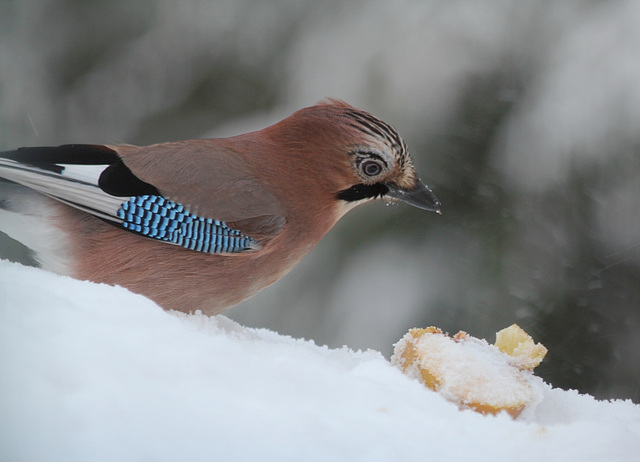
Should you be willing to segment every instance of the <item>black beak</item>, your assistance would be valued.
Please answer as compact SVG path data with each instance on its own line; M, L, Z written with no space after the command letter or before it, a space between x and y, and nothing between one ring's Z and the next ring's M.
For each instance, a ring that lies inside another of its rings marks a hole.
M431 211L441 214L441 204L440 202L429 188L422 181L418 179L414 187L410 189L400 188L388 185L389 191L386 196L399 200L424 210Z

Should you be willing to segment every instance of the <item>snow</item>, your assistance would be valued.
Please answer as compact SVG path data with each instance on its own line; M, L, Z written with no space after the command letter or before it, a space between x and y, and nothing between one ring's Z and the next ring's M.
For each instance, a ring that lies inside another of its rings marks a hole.
M212 318L166 312L147 299L121 288L79 281L0 260L0 461L90 461L333 460L461 460L464 456L477 460L632 460L640 450L640 406L624 401L606 402L541 384L543 397L535 411L514 421L508 415L485 416L459 408L396 369L378 352L327 348L262 329L248 329L222 316Z

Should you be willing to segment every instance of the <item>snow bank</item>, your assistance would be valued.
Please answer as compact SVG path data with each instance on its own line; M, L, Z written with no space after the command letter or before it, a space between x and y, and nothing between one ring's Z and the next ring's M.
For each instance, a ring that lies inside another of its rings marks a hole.
M347 348L333 350L269 331L244 328L226 318L167 313L147 299L121 288L78 281L0 260L0 461L75 461L350 460L460 460L465 456L477 460L632 460L640 451L640 407L629 402L599 402L588 396L543 386L543 398L536 410L515 421L503 414L493 418L462 410L393 368L377 351L355 352Z

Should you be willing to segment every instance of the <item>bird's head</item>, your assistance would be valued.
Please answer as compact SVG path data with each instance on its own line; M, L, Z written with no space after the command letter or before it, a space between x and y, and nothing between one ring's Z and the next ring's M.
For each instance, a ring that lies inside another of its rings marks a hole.
M329 100L317 105L300 110L283 122L289 122L288 133L293 144L292 149L300 156L298 160L289 160L305 166L305 176L314 178L327 191L348 207L376 198L388 198L405 202L416 207L430 211L441 212L441 204L429 188L418 178L406 144L394 128L372 115L340 101Z

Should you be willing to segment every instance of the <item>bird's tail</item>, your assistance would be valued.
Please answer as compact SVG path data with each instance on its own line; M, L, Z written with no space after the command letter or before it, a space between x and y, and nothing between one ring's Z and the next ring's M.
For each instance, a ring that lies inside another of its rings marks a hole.
M40 194L29 188L21 185L0 180L0 231L31 249L34 253L34 258L44 268L61 274L70 275L72 271L67 234L55 225L55 220L60 210L56 201Z
M66 145L55 147L43 147L21 148L11 151L0 152L0 177L25 186L61 202L105 219L113 220L114 213L119 207L122 200L104 193L98 186L99 176L109 163L118 160L116 153L105 146L87 145Z

